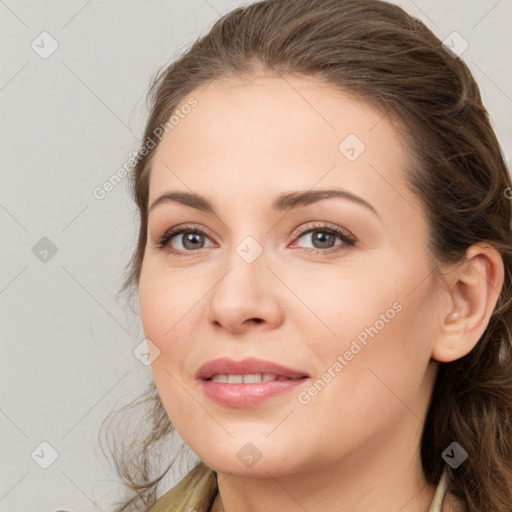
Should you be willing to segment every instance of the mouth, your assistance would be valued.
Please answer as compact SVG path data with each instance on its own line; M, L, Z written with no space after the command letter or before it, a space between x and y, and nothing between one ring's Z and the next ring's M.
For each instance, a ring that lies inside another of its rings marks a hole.
M252 358L237 361L227 358L220 358L208 362L197 371L196 377L200 382L201 388L207 397L221 405L237 408L253 407L271 398L291 391L309 379L309 373L291 368L269 361Z
M225 357L212 360L201 366L196 373L196 379L206 380L214 378L221 378L220 382L236 383L248 382L264 382L283 378L290 379L298 379L310 376L307 372L300 370L291 368L274 362L251 357L238 361ZM228 380L224 381L225 376Z

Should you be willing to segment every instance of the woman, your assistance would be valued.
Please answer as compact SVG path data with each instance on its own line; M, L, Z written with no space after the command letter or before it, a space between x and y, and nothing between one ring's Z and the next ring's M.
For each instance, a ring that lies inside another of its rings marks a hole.
M159 73L151 86L151 111L132 178L133 192L140 214L139 240L123 290L136 289L155 382L143 399L152 420L151 432L115 463L133 492L117 510L245 512L258 510L434 511L512 511L511 207L507 195L511 181L477 86L466 65L417 20L395 6L376 0L265 0L230 12L178 59ZM201 460L184 479L156 501L157 485L173 464L161 452L175 431ZM153 457L165 463L160 472L151 470Z

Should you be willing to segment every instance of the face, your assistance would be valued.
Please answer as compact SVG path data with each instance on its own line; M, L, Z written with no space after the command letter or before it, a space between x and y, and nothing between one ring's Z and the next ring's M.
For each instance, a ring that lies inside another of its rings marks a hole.
M165 409L181 437L205 463L220 473L283 475L348 462L364 462L374 457L376 447L414 446L422 426L435 375L431 353L435 337L436 293L427 245L427 227L423 206L406 186L407 154L389 120L370 105L311 79L258 77L251 80L218 80L191 93L198 103L163 137L155 153L151 171L149 206L148 236L139 284L141 320L152 353L154 378ZM215 364L198 376L204 364L222 358L229 359L227 366ZM185 201L184 194L199 195L203 200ZM168 193L182 193L174 198L161 199Z

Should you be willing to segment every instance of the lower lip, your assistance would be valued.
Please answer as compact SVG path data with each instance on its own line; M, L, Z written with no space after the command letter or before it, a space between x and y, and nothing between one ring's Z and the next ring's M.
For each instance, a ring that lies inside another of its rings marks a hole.
M231 384L206 380L201 380L201 386L206 395L212 400L222 405L239 408L246 408L255 406L265 401L282 394L290 392L303 384L309 378L300 378L302 379L278 380L258 383L236 384Z

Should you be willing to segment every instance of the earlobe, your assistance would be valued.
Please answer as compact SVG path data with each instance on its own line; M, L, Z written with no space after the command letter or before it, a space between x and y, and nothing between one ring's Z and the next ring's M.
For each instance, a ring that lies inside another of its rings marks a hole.
M432 358L441 362L450 362L465 356L474 348L485 331L497 302L504 281L504 267L501 255L495 248L486 244L475 244L468 249L465 261L446 276L449 288L448 313L440 312L443 319L438 331L439 335L433 346Z

